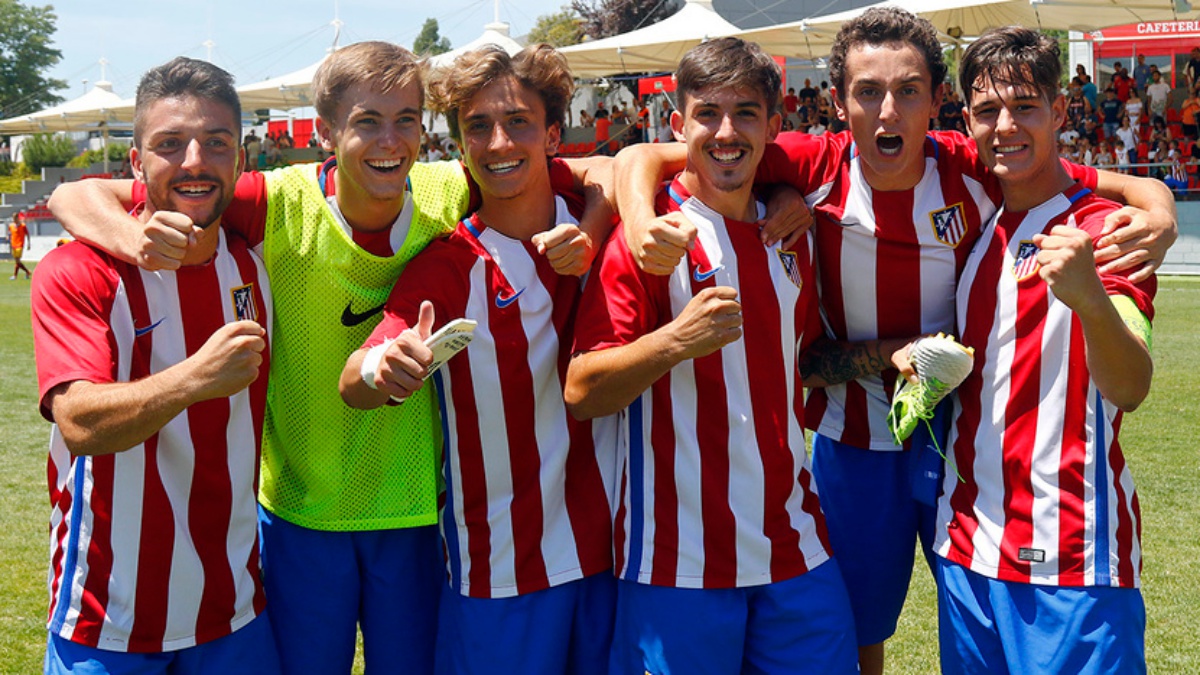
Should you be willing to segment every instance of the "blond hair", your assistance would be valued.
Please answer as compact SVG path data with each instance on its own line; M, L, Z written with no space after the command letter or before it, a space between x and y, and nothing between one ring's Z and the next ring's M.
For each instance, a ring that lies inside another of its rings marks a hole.
M349 45L332 53L319 67L313 78L312 89L315 107L319 116L328 124L335 123L338 107L347 90L361 83L368 83L374 92L386 93L415 84L420 92L421 88L421 70L418 60L410 51L398 45L380 41L368 41Z

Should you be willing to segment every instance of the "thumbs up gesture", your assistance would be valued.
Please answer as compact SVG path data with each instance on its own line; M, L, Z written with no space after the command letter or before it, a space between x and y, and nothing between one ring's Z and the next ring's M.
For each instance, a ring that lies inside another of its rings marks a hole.
M405 330L385 351L375 374L375 383L378 390L386 392L398 400L402 400L419 390L423 383L433 359L433 353L424 342L431 334L434 321L434 307L428 300L421 304L417 325Z

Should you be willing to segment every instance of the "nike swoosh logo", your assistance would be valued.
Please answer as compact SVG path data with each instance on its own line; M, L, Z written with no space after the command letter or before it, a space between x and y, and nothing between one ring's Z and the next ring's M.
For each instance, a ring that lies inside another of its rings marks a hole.
M696 282L701 283L708 280L724 267L723 265L718 265L705 272L701 272L698 267L694 271L693 277Z
M153 330L165 320L165 317L148 326L141 328L135 328L135 337L140 337L149 333Z
M362 313L356 313L352 311L352 304L348 304L341 317L341 323L346 327L353 327L361 324L382 311L387 303L383 303Z
M504 309L513 303L518 297L522 295L525 289L523 287L521 290L514 293L510 296L506 298L502 297L502 292L498 292L495 299L496 308Z

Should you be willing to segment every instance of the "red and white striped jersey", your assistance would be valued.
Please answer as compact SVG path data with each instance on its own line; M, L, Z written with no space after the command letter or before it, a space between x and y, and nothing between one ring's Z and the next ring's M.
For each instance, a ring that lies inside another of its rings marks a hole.
M825 523L811 475L803 434L804 403L796 365L797 348L820 333L810 237L804 237L791 251L762 246L755 224L727 220L694 198L676 181L658 200L658 211L681 210L699 229L696 247L669 277L648 275L637 268L620 230L608 239L598 271L585 290L576 330L576 352L587 352L627 345L669 323L704 287L729 286L737 289L744 319L743 337L712 354L678 364L620 414L621 463L619 504L613 533L619 578L653 585L692 588L723 588L762 585L795 577L827 560L830 556Z
M958 320L963 329L962 342L976 349L973 372L958 390L947 463L962 475L961 483L952 469L947 472L938 514L938 535L934 551L985 576L1011 581L1064 586L1138 586L1141 563L1139 506L1132 479L1117 439L1122 413L1100 395L1088 372L1082 327L1072 311L1056 298L1039 275L1033 236L1061 224L1079 227L1098 238L1105 215L1117 207L1077 185L1025 213L1001 211L969 257L958 291ZM1147 316L1151 316L1155 281L1134 285L1123 275L1101 274L1107 293L1130 296Z
M580 291L579 278L559 275L531 243L507 237L489 228L475 215L462 222L449 238L435 241L409 263L392 292L380 323L364 346L378 345L416 323L422 300L432 301L438 326L458 317L477 321L472 343L434 375L443 419L445 498L440 519L451 586L469 597L496 598L530 593L611 569L611 493L616 460L615 422L579 423L569 416L562 398L573 322ZM556 222L577 222L562 197L558 197Z
M269 361L266 351L256 382L233 396L195 403L141 444L109 456L75 456L68 450L56 426L51 433L48 474L52 510L50 522L49 631L68 640L110 651L137 652L173 651L224 637L252 620L264 607L258 552L256 504L260 447ZM149 273L77 242L53 250L39 265L32 293L33 330L43 416L52 419L44 398L57 385L74 381L105 383L137 381L177 364L197 351L220 326L239 319L253 319L269 330L271 306L267 279L260 262L240 239L221 234L215 257L207 264Z
M938 331L954 333L954 297L958 275L983 223L992 216L1001 200L999 185L980 162L973 141L956 132L933 132L926 139L924 172L918 185L907 191L876 191L867 184L850 132L832 135L782 134L763 158L758 181L790 183L803 192L814 215L822 316L827 334L833 339L847 341L913 337ZM895 370L843 384L811 390L807 404L808 428L837 441L862 448L898 451L885 424L895 383ZM1069 165L1071 173L1095 184L1095 170Z

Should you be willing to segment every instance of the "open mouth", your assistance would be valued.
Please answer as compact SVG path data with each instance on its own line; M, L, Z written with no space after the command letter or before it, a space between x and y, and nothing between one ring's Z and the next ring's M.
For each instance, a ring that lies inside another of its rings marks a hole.
M381 173L392 173L402 168L405 163L405 159L390 159L388 160L365 160L365 164L372 169Z
M709 151L710 157L719 164L726 165L730 165L735 164L743 158L746 154L746 149L737 147L721 147Z
M523 162L523 160L509 160L509 161L490 163L485 165L486 169L493 174L502 175L508 174L516 170Z
M880 153L885 156L895 156L900 154L903 146L903 138L897 134L884 134L876 137L876 144Z
M1023 145L1006 145L1004 146L999 146L995 148L995 153L999 155L1013 154L1024 150L1025 146Z
M193 198L205 197L215 191L216 185L212 183L187 182L172 185L172 189L175 193L184 197Z

